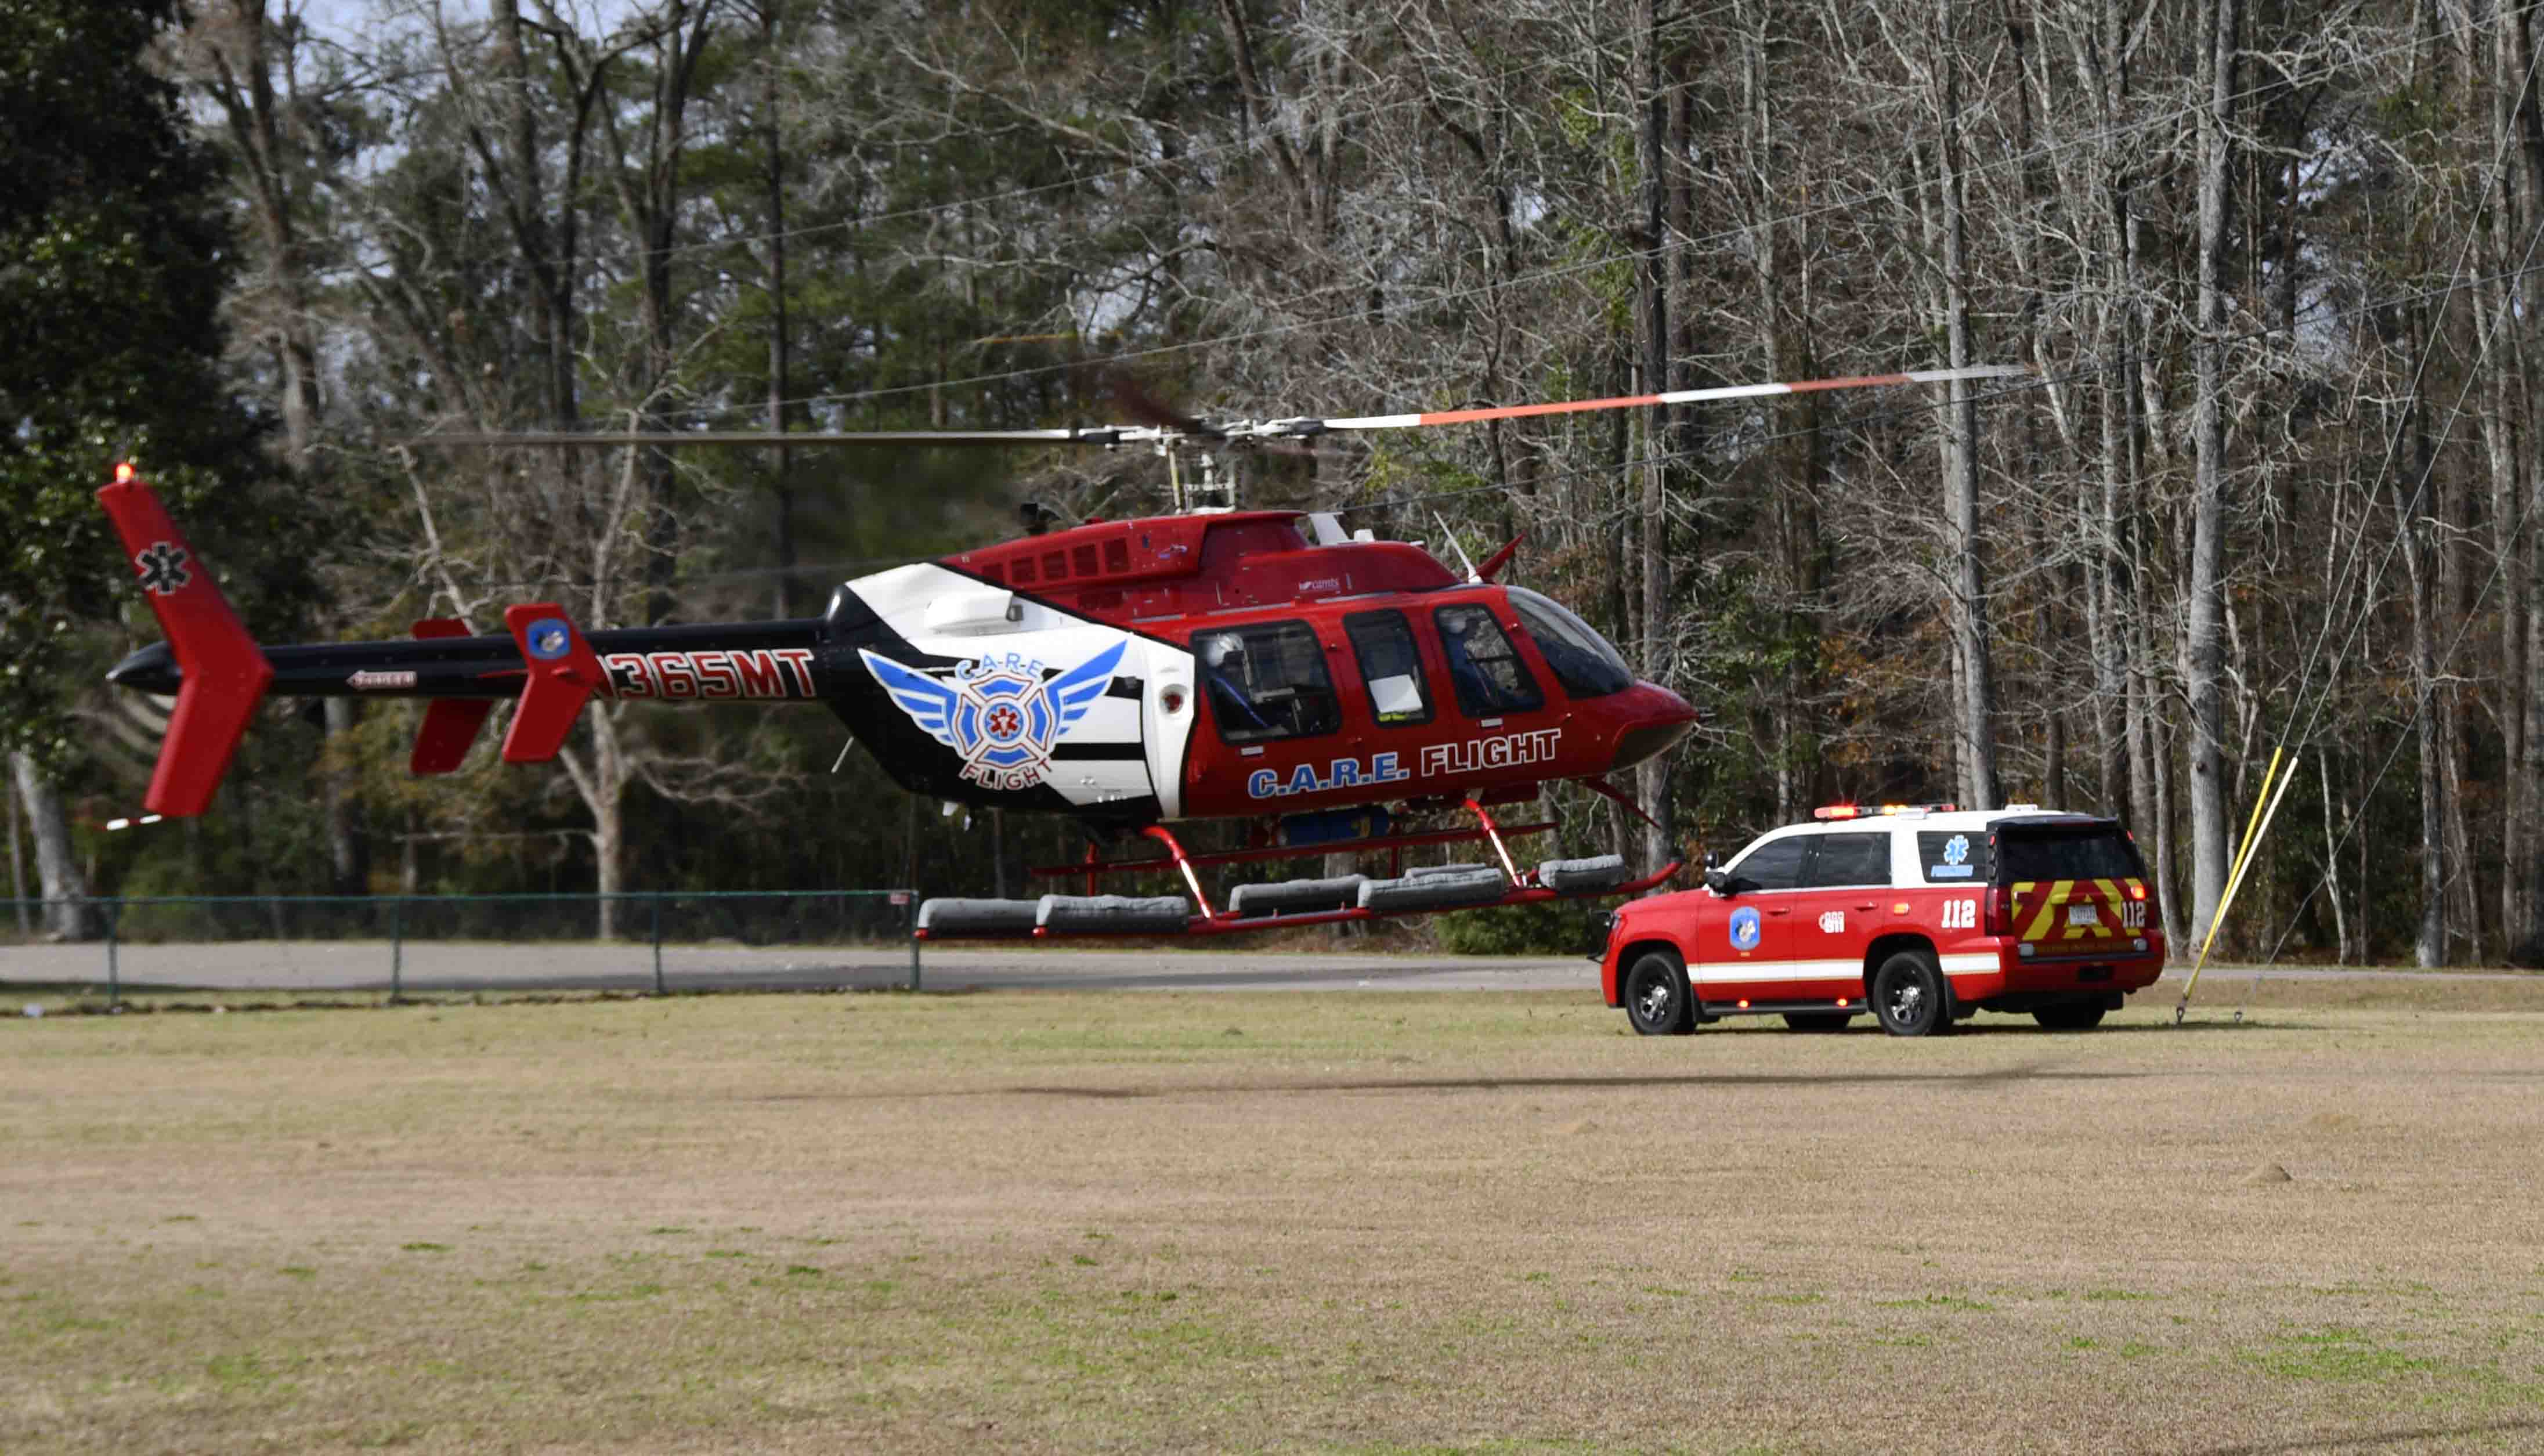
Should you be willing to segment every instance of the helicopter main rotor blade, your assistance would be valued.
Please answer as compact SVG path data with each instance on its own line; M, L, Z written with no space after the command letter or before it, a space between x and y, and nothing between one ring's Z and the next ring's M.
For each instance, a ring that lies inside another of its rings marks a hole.
M2022 365L1980 365L1967 367L1692 389L1642 395L1392 415L1271 422L1277 426L1300 427L1282 433L1311 434L1325 431L1376 431L1649 406L1733 400L1892 385L2021 376L2030 371Z
M1054 429L784 433L754 431L559 432L427 435L408 442L420 445L465 446L662 447L705 445L746 447L1086 445L1108 447L1136 444L1175 446L1210 441L1271 448L1266 443L1307 438L1329 433L1383 431L1660 405L1692 404L1874 387L2026 376L2031 371L2023 365L1978 365L1965 367L1702 388L1640 395L1361 417L1209 421L1184 417L1143 396L1131 402L1135 412L1155 417L1149 424Z
M872 446L1013 445L1043 444L1119 445L1151 442L1171 437L1177 432L1142 427L1103 427L982 431L912 431L785 433L739 431L592 432L536 432L430 435L412 438L407 444L419 445L612 447L639 445L658 447L704 445L763 447L782 446Z

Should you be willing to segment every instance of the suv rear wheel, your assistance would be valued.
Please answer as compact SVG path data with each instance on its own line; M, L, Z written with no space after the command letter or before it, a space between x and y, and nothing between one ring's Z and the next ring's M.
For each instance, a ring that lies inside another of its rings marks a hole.
M2086 1030L2098 1026L2104 1018L2107 1009L2101 998L2074 1001L2040 1008L2031 1013L2041 1027L2051 1030Z
M1694 1028L1694 998L1683 966L1676 955L1656 949L1640 955L1629 969L1621 998L1632 1027L1641 1035L1684 1035Z
M1896 1036L1924 1036L1948 1034L1953 1029L1951 993L1932 953L1921 948L1898 951L1884 960L1874 975L1871 992L1874 1011L1884 1030Z

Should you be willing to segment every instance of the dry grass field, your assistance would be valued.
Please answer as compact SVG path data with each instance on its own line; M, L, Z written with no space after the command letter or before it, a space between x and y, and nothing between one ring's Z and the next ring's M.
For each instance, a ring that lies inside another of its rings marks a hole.
M2215 986L2189 1027L2164 1026L2173 989L2090 1035L2052 1035L1998 1017L1953 1040L1798 1036L1749 1022L1654 1041L1575 994L787 996L13 1019L0 1027L0 1450L1146 1450L2235 1451L2544 1449L2544 983L2269 984L2243 1025L2225 1017L2244 988Z

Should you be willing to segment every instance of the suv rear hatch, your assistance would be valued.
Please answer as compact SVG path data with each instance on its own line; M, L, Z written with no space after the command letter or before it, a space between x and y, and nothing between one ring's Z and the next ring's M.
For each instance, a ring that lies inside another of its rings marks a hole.
M2152 914L2143 863L2128 833L2113 820L2063 815L2002 820L1991 826L1993 843L1989 930L2017 938L2019 955L2030 959L2136 954L2135 938L2144 935Z

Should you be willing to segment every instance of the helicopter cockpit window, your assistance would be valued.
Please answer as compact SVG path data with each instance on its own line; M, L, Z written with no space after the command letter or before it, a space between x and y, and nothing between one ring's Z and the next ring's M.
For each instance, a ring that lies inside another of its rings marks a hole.
M1441 636L1441 643L1460 710L1470 717L1490 717L1542 707L1543 694L1488 607L1478 603L1436 607L1434 614Z
M1339 706L1324 665L1322 648L1314 632L1305 622L1291 621L1217 628L1197 634L1191 643L1222 740L1234 745L1330 733L1340 726Z
M1344 619L1369 695L1374 722L1382 726L1405 726L1430 722L1434 714L1425 687L1421 662L1411 628L1401 612L1387 610L1354 614Z
M1506 593L1521 621L1568 695L1576 699L1600 696L1623 690L1632 685L1632 676L1616 649L1573 612L1550 599L1524 589L1510 588Z

